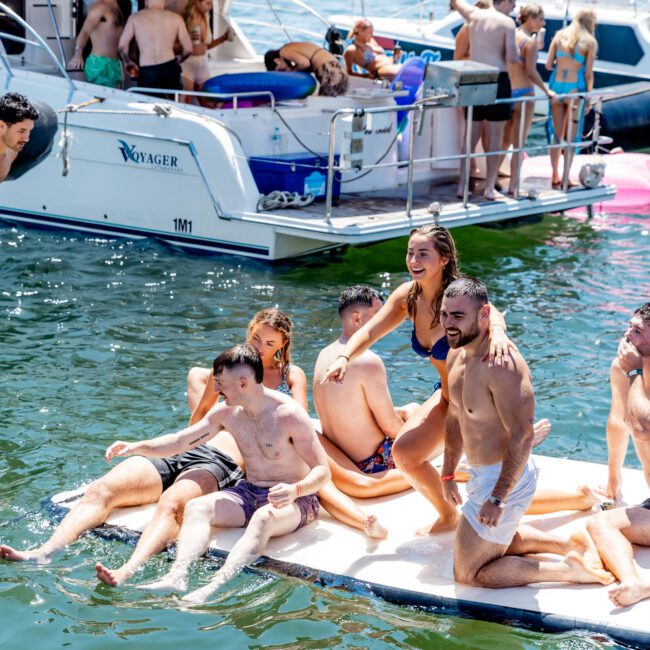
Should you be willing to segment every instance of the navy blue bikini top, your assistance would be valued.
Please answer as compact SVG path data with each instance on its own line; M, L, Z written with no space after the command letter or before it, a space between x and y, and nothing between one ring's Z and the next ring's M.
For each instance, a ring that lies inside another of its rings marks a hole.
M415 353L424 358L431 356L435 360L443 361L446 360L449 350L449 345L446 336L444 336L437 340L430 350L422 346L416 335L415 329L412 329L411 344Z

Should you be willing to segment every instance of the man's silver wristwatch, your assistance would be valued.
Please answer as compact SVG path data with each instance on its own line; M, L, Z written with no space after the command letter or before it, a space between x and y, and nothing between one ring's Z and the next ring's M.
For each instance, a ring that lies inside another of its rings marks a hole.
M506 502L493 495L490 495L487 500L491 504L503 509L504 508L506 507Z

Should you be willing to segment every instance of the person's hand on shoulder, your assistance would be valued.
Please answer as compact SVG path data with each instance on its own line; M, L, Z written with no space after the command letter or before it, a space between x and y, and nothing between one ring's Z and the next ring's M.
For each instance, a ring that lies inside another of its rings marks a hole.
M345 355L340 355L331 366L326 369L325 374L320 384L324 384L330 381L334 381L338 383L342 383L347 372L349 360Z
M516 346L508 337L503 326L496 324L489 327L489 350L483 361L487 359L490 367L497 366L507 365L509 360L511 351L517 352L518 350Z

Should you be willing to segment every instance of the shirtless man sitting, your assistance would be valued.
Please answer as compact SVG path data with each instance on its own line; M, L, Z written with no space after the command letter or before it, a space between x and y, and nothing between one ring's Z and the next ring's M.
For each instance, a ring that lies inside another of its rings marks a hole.
M515 23L508 15L515 7L515 0L494 0L493 7L486 9L478 9L465 0L451 0L451 6L465 18L469 28L470 60L499 68L497 99L511 98L511 89L507 65L517 63L518 59L515 37ZM502 103L483 106L473 106L473 122L484 122L487 144L486 153L498 151L501 147L505 125L512 117L511 103ZM492 200L504 197L495 190L500 156L487 156L486 163L487 170L484 194L485 199ZM481 134L480 124L467 123L466 128L471 128L471 139L470 150L474 151ZM461 160L460 177L457 194L460 199L463 195L465 172L465 159Z
M612 398L612 411L608 425L608 443L610 451L610 494L621 497L621 468L627 447L628 430L632 431L635 446L645 474L646 482L650 484L650 302L643 305L635 311L625 334L619 345L618 354L611 368ZM646 499L642 504L599 513L588 520L587 527L607 568L616 576L621 583L609 591L610 600L618 607L625 607L650 597L650 580L640 578L634 563L632 544L650 547L650 499ZM617 433L618 443L613 447L610 434ZM613 416L618 423L616 427L610 428ZM612 464L613 451L616 458Z
M342 328L340 337L320 352L315 365L313 386L315 407L319 416L323 435L320 440L329 457L329 463L333 481L340 490L351 496L366 498L397 493L409 489L410 485L395 467L391 452L394 439L408 417L419 406L413 403L401 408L394 408L388 386L385 367L380 357L369 349L350 361L344 384L333 382L322 383L327 374L327 370L344 351L348 339L380 309L383 302L379 293L370 287L358 285L345 289L339 297L338 308Z
M526 362L517 350L510 349L511 362L491 369L482 361L489 347L488 333L490 308L486 287L474 278L462 278L451 283L444 292L440 316L451 350L448 357L450 402L446 425L444 461L441 479L445 498L458 506L462 501L453 475L464 449L470 472L468 496L456 534L454 554L454 572L456 581L470 585L495 588L519 586L539 582L611 583L614 577L604 569L594 546L585 533L575 533L569 540L563 540L532 527L518 524L535 495L537 470L530 456L534 436L533 417L535 403L530 373ZM564 556L560 561L523 557L534 553L552 553Z
M106 453L107 461L116 456L142 454L153 457L163 457L183 452L206 442L223 430L230 431L240 450L246 466L247 478L231 488L194 500L187 505L178 541L176 559L169 573L159 581L140 587L152 591L184 591L187 587L187 575L190 563L205 553L215 528L238 527L247 529L231 550L225 563L208 585L186 596L190 602L201 602L261 554L270 538L288 534L312 522L317 516L319 506L316 494L330 479L326 456L319 442L308 414L293 398L263 385L264 368L260 356L250 344L232 347L215 359L213 366L215 388L223 398L197 423L179 432L146 441L128 443L119 441L110 446Z
M137 76L139 86L145 88L154 88L174 90L182 88L180 62L192 54L193 46L185 22L179 14L165 9L165 0L146 0L145 8L129 17L119 41L119 52L128 74L132 77ZM130 43L135 38L140 54L139 67L130 59L128 51ZM181 47L181 54L177 57L174 52L174 47L178 40Z
M38 117L38 112L25 96L11 92L0 97L0 182L5 180L9 174L13 163L19 154L27 144L34 126L34 122Z
M75 52L68 64L69 69L76 70L83 69L88 82L108 87L119 88L122 83L122 68L118 53L118 43L123 30L124 22L117 0L96 0L90 8L75 44ZM83 51L89 39L92 43L92 49L84 65L83 56Z

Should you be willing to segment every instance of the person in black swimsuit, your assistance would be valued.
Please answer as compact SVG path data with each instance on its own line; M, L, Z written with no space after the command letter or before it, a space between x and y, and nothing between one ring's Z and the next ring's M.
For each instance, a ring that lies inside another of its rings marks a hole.
M266 51L264 58L266 69L270 71L301 71L313 73L319 83L319 96L338 96L344 94L348 87L348 76L337 58L329 52L311 42L291 42L286 44L279 49Z

